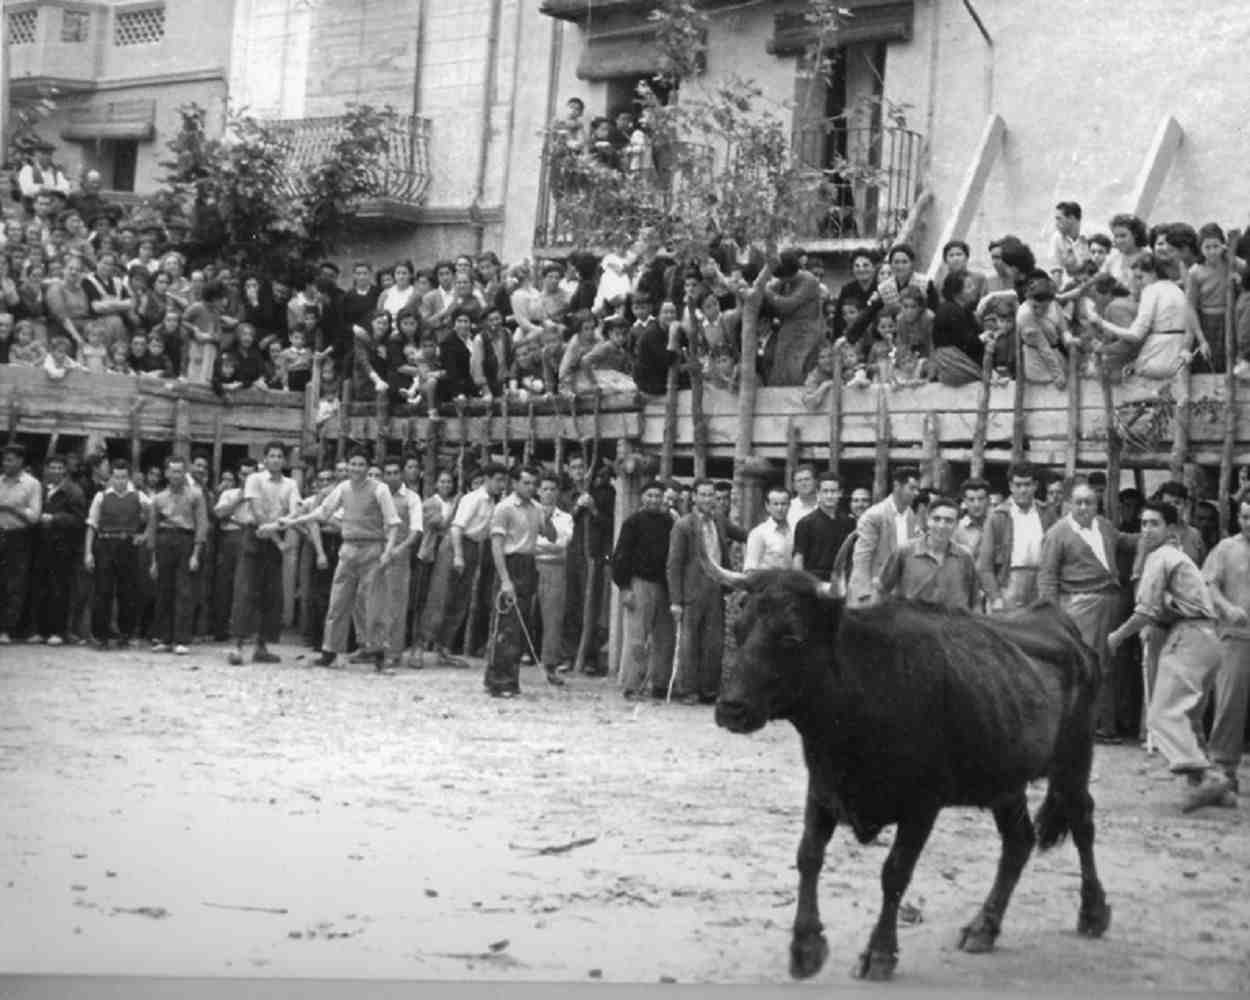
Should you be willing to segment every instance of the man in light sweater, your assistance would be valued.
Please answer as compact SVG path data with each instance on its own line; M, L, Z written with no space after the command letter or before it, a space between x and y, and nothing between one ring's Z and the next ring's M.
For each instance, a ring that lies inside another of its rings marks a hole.
M1035 501L1037 478L1035 468L1027 463L1017 463L1008 470L1011 498L993 509L986 521L977 560L984 592L990 613L1009 611L1027 606L1036 599L1041 546L1045 533L1055 521L1055 514Z
M573 516L558 507L559 493L559 476L556 472L543 471L539 479L538 500L545 515L551 520L556 532L556 539L550 540L540 535L536 543L537 589L536 603L542 635L540 652L543 666L549 677L563 682L555 672L562 660L564 615L567 604L568 549L574 530Z
M1097 496L1093 488L1082 480L1067 488L1065 496L1071 511L1050 527L1043 538L1038 573L1038 598L1059 604L1077 628L1084 641L1097 653L1101 668L1101 680L1097 703L1097 737L1104 742L1119 742L1116 732L1116 711L1118 700L1118 686L1115 671L1111 669L1106 638L1115 626L1120 600L1120 587L1117 563L1117 549L1135 549L1137 536L1120 534L1105 518L1097 514Z
M343 666L352 612L359 589L371 592L375 575L389 564L393 555L401 522L390 490L382 481L369 478L369 462L364 452L356 448L349 458L349 480L337 485L316 508L304 514L284 518L280 526L287 529L309 521L327 522L337 511L342 510L341 532L342 538L338 563L332 584L319 666ZM362 645L372 650L376 670L381 672L386 664L380 609L376 601L369 604L364 636L360 637Z

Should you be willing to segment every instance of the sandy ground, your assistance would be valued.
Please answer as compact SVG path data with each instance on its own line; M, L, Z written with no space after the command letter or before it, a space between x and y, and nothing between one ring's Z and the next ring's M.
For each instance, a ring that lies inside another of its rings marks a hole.
M787 983L788 930L793 914L804 777L795 732L779 724L747 739L716 729L709 708L625 704L611 680L574 679L566 690L551 690L526 668L523 697L509 703L485 697L477 671L430 670L387 678L303 667L288 645L281 666L229 668L220 647L199 648L188 658L15 646L0 650L0 971L159 975ZM1076 937L1077 863L1071 844L1035 858L1019 886L996 954L970 957L953 949L957 933L988 890L998 851L991 818L975 811L948 811L941 816L908 896L923 918L901 932L900 985L1250 990L1250 804L1181 817L1175 807L1176 788L1157 759L1127 747L1100 750L1095 765L1100 867L1115 914L1109 936L1096 943ZM815 984L843 984L876 916L882 847L859 847L840 829L831 845L820 894L832 956ZM549 855L534 850L585 838L594 842Z

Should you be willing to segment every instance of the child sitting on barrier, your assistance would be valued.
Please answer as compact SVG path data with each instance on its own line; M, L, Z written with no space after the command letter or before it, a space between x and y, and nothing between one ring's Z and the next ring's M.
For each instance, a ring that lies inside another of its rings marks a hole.
M83 366L69 355L69 338L62 334L55 334L52 339L50 349L43 361L43 368L50 378L58 381L64 378L70 370L81 369Z
M80 349L80 363L86 371L96 374L104 374L109 368L109 354L107 342L107 325L92 319L85 326L86 343Z
M173 360L167 352L165 339L159 330L153 330L148 336L147 340L148 344L147 352L148 356L149 371L166 378L171 378L176 376Z
M110 374L133 375L134 372L130 364L130 346L128 341L123 338L113 342L108 351L108 364L106 370Z
M41 366L47 353L43 345L36 339L34 325L28 320L23 319L16 324L9 359L10 363L32 367Z

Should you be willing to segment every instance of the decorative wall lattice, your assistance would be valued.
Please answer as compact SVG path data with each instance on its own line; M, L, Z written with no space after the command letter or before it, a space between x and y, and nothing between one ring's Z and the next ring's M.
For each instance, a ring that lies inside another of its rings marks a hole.
M114 45L119 47L154 44L159 42L165 37L166 10L164 5L117 11L114 23Z
M10 45L28 45L35 43L38 20L38 9L28 9L9 13L8 40Z

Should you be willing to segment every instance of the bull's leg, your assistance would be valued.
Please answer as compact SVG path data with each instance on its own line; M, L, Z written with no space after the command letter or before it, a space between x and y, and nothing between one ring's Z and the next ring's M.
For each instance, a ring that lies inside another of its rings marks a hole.
M818 883L828 843L836 827L836 818L833 812L810 788L805 805L804 830L797 852L797 865L800 876L796 914L791 945L790 973L795 978L802 979L811 977L821 970L828 954L828 948L819 915L818 896Z
M993 815L1002 840L1001 854L994 883L977 916L962 929L959 945L960 950L975 953L987 952L993 949L1011 896L1036 842L1035 831L1027 811L1026 793L1022 790L1003 804L994 808Z
M1090 937L1101 937L1111 925L1111 907L1107 904L1104 890L1097 873L1094 856L1094 805L1091 795L1086 791L1074 797L1076 803L1070 808L1069 822L1074 842L1077 848L1081 866L1081 904L1078 921L1078 933Z
M897 921L899 906L910 882L916 863L931 832L938 813L938 808L926 808L925 812L912 815L898 822L893 845L883 866L881 880L883 895L882 909L866 950L861 955L853 973L858 978L877 981L890 979L897 964L898 949L897 938Z

